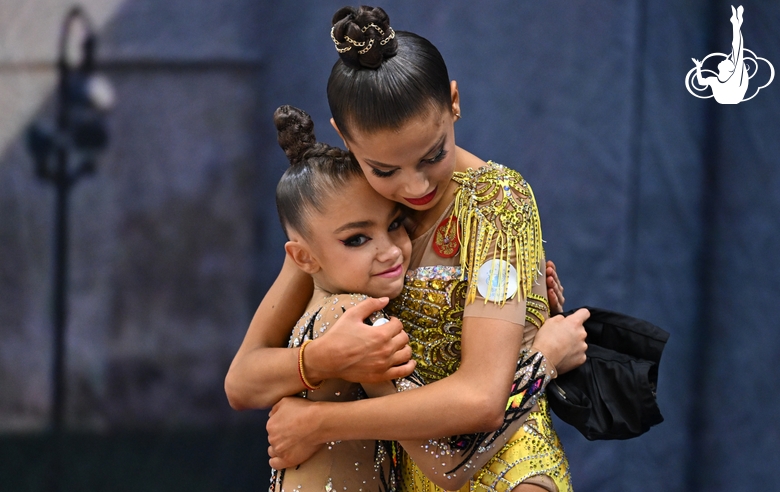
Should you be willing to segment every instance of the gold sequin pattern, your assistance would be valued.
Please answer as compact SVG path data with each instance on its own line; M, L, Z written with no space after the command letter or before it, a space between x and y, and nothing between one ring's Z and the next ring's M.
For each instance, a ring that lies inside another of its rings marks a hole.
M548 316L549 309L545 298L532 294L531 289L539 275L543 275L538 269L543 257L540 220L531 188L518 173L494 163L479 169L455 174L454 179L459 185L452 211L460 225L460 263L458 267L440 265L422 267L408 273L403 292L387 308L389 313L401 319L410 338L410 343L419 374L428 382L436 381L455 372L460 364L463 307L476 298L476 282L468 283L485 261L496 259L510 263L517 269L518 295L526 298L527 315L537 329ZM538 400L541 409L518 417L524 422L504 446L497 442L491 451L498 451L483 468L469 460L461 471L472 466L473 478L462 490L510 490L525 480L556 483L560 491L570 490L568 464L552 425L543 395ZM408 456L404 455L403 490L425 492L444 490L431 483ZM508 412L513 403L511 399L508 404Z
M408 273L402 293L387 306L387 312L401 320L409 337L414 359L417 361L417 370L427 383L441 379L455 372L459 367L461 356L461 330L467 285L465 281L459 279L460 269L456 267L435 267L449 270L443 274L425 274L426 267Z
M467 285L465 280L460 280L460 267L448 266L429 266L408 272L402 294L391 302L386 311L401 319L409 336L414 358L417 362L417 371L427 383L438 380L451 374L458 368L460 361L462 317ZM509 441L475 476L480 478L471 481L471 490L468 485L463 490L489 491L494 490L511 490L515 485L532 476L547 475L558 484L561 491L570 490L561 486L568 478L568 467L565 456L551 423L543 395L536 400L542 410L528 414L528 421L511 437ZM404 491L443 491L430 481L408 456L404 455ZM546 299L535 295L528 298L527 305L532 305L542 318L546 318ZM522 380L536 373L525 367L516 374L516 380Z
M540 328L549 316L549 304L546 297L530 292L526 300L526 321L534 325L538 329Z
M454 173L453 180L460 184L456 193L453 211L460 225L461 265L463 278L472 276L489 257L509 263L514 255L517 271L517 291L524 299L531 291L533 283L539 274L538 266L544 255L543 250L540 219L531 187L518 172L489 161L487 166ZM467 291L467 302L472 302L476 297L476 282L472 282ZM506 296L502 300L497 302L504 303Z
M540 410L530 413L525 423L492 459L473 476L469 483L463 486L459 492L508 492L530 478L544 475L551 478L560 492L572 492L572 487L568 462L559 439L552 426L552 422L546 399L543 395L538 401ZM403 456L402 489L407 492L444 492L444 490L428 480L420 469L405 453Z

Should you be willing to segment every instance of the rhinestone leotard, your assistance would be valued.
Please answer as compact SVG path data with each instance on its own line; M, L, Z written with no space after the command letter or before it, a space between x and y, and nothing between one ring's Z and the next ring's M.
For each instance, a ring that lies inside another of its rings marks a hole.
M460 490L505 491L527 481L553 491L571 491L568 463L551 421L543 390L552 375L542 355L529 352L536 331L548 316L545 287L537 281L543 261L538 213L530 187L518 173L497 164L490 163L479 170L456 174L454 178L460 185L454 203L444 214L457 217L461 228L461 253L450 258L432 254L433 230L413 241L412 267L407 274L404 290L388 307L388 312L400 318L408 334L419 374L428 383L444 378L458 369L461 355L461 333L464 315L504 319L523 326L525 348L519 358L515 382L507 408L504 427L493 433L460 436L430 441L430 453L456 453L465 459L458 472L471 474L471 480ZM517 272L518 294L513 299L500 298L498 302L486 302L477 290L476 271L492 254L510 262ZM402 491L441 491L409 457L403 454ZM492 457L483 465L472 464L481 454ZM447 473L453 470L440 470L433 473Z
M300 492L344 491L365 492L373 491L394 492L398 490L398 467L397 444L393 442L368 440L330 442L299 466L283 470L272 470L269 492L295 491ZM304 341L318 338L334 323L345 310L366 299L366 295L354 294L343 294L335 295L317 291L304 314L293 329L288 347L299 347ZM367 397L360 384L338 379L330 379L323 382L319 389L304 391L300 396L315 401L349 401Z

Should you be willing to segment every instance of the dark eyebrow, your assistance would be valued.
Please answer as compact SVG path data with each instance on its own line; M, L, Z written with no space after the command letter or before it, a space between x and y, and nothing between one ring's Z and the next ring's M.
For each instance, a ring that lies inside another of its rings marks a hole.
M374 225L376 222L369 220L365 221L360 221L352 222L342 225L333 232L336 234L349 230L366 228ZM399 203L396 207L391 210L389 217L391 220L398 215L403 212L402 206Z
M442 146L446 138L446 134L441 136L441 137L423 156L420 160L421 161L425 160L425 156L427 156L434 152L438 147ZM376 161L370 159L366 159L366 162L373 166L379 167L390 168L395 168L398 166L395 166Z
M333 232L337 234L348 230L365 228L370 226L374 224L374 221L358 221L356 222L352 222L345 224L338 228Z

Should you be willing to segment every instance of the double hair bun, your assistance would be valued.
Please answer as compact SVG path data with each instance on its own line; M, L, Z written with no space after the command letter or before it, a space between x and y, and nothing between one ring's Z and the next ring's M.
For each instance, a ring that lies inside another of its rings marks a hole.
M274 112L274 123L277 129L277 135L278 143L285 153L292 167L303 165L305 160L318 158L337 159L350 159L350 154L342 149L317 141L314 131L314 124L310 115L303 110L290 105L282 105Z
M349 66L357 69L365 67L371 69L379 68L384 60L396 55L397 43L394 30L389 26L389 17L382 8L369 6L356 7L345 7L336 12L332 21L331 37L342 61Z
M289 105L285 105L278 108L274 114L274 121L278 134L277 136L279 145L282 147L292 166L300 164L307 154L317 148L317 143L313 129L314 125L312 120L308 113L298 108Z

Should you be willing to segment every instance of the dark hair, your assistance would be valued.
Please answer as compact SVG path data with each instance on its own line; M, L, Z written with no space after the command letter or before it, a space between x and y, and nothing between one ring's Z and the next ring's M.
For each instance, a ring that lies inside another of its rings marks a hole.
M285 172L277 185L276 194L277 211L284 230L289 238L288 227L306 236L310 232L306 223L306 219L311 210L323 212L323 200L337 191L351 179L358 176L364 178L363 172L347 151L316 141L313 129L313 122L307 112L285 104L274 112L274 122L278 132L278 141L289 160L290 166Z
M430 110L448 106L451 102L450 80L445 63L439 51L426 39L410 32L393 31L389 24L389 18L382 8L364 7L345 7L336 12L332 20L332 34L340 59L335 63L328 81L327 93L332 116L343 136L349 136L349 126L356 125L362 130L368 132L387 128L396 129L413 117L423 115Z

